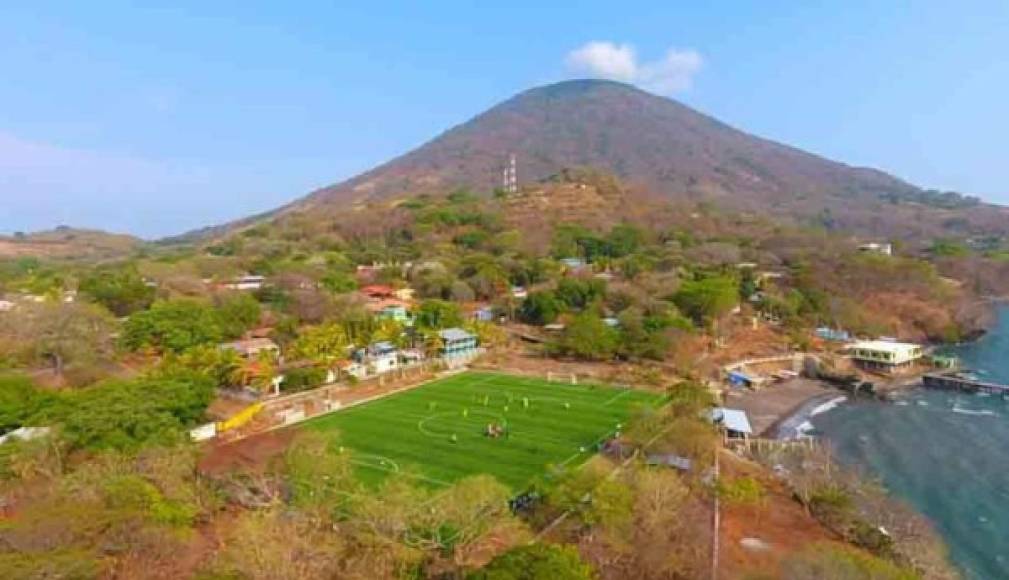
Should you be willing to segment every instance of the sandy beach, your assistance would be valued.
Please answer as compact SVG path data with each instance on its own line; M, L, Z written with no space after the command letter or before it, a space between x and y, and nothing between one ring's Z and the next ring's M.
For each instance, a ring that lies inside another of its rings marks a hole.
M744 390L730 390L725 397L725 407L744 410L748 416L755 435L770 438L781 438L794 437L796 432L808 418L811 413L821 406L846 396L843 391L818 381L804 378L798 378L769 386L756 391Z

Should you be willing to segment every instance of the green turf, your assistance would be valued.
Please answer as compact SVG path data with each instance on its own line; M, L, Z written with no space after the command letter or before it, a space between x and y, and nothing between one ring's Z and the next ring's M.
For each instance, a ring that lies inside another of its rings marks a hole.
M393 471L409 471L434 486L447 485L463 477L480 473L490 474L518 491L550 465L577 465L593 453L598 442L614 432L618 424L627 419L636 405L659 405L662 397L647 392L598 386L561 384L523 377L481 372L468 372L435 381L408 391L305 422L304 428L339 434L340 445L350 449L364 479L374 481ZM493 439L484 435L487 424L507 423L509 434L506 438Z

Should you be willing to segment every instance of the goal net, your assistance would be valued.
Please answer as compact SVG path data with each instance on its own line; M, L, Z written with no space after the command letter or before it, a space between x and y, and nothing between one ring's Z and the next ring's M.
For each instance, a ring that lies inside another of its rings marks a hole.
M565 373L547 372L547 378L548 382L555 383L559 383L577 385L578 383L576 374L572 373Z

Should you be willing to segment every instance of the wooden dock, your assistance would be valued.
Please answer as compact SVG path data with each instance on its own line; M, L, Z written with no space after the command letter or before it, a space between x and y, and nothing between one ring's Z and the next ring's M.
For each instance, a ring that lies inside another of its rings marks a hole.
M964 371L943 373L931 373L922 376L923 387L974 393L981 392L998 395L1004 398L1009 398L1009 385L993 383L974 378Z

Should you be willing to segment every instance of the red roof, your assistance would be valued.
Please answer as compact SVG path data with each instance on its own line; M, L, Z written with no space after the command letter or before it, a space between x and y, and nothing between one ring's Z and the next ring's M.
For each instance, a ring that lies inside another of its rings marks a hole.
M370 297L380 298L385 297L390 297L394 295L394 290L392 287L385 285L369 285L361 288L360 292Z
M371 312L379 312L388 307L399 306L405 308L409 308L410 304L405 301L392 298L387 299L383 299L366 303L365 308Z

